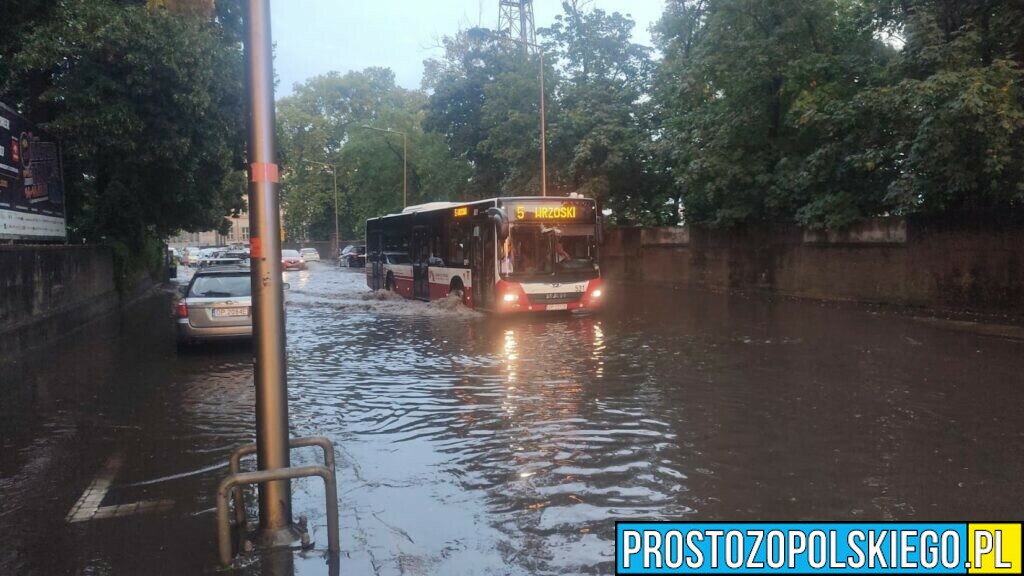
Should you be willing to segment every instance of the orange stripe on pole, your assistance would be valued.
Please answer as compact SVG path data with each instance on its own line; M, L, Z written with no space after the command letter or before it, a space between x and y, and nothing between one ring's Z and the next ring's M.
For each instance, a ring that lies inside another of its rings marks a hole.
M279 168L277 164L269 163L253 163L251 166L251 181L257 183L264 182L279 183Z

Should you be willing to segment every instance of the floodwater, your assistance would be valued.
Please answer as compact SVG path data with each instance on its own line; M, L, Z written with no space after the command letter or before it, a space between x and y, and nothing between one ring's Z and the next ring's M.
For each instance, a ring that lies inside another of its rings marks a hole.
M288 354L292 435L327 435L337 446L344 574L612 574L614 520L632 519L753 520L934 520L1015 518L1024 515L1024 461L1018 455L1024 440L1024 342L890 311L636 286L608 286L608 308L597 315L506 318L483 316L452 303L409 302L367 292L361 274L321 266L288 276ZM0 572L24 574L212 573L217 565L212 497L231 449L254 438L250 349L218 346L179 356L174 352L166 299L153 299L58 346L3 373L10 394L0 408L0 533ZM174 500L169 513L68 524L63 518L106 460L117 452L126 461L103 505L149 500ZM318 548L326 546L321 485L313 480L295 482L295 514L309 516ZM316 551L281 559L285 573L327 574L323 555ZM246 573L279 574L283 568L267 560L247 567ZM316 452L296 451L292 464L312 464Z

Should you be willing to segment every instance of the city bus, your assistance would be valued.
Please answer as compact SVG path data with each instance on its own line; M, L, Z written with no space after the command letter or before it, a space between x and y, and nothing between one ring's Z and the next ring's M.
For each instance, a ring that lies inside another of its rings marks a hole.
M601 231L599 214L594 200L576 196L564 197L509 197L462 203L440 202L408 207L402 212L368 220L366 227L367 249L366 282L372 290L389 290L407 298L427 301L447 298L454 293L468 308L497 313L522 313L556 311L594 310L602 307L603 291L598 255Z

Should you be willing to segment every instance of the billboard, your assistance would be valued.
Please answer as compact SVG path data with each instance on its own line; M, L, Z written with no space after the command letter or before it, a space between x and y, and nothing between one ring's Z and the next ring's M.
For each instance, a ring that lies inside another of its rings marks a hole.
M64 184L59 147L55 139L32 125L8 107L0 103L0 240L64 240L66 236L64 204Z

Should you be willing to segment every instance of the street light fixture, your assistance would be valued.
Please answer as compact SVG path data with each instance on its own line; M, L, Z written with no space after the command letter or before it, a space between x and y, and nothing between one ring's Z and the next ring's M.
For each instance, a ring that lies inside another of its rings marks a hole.
M368 130L390 134L400 134L403 138L403 209L407 207L407 177L408 173L407 166L407 133L395 130L377 128L367 125L362 125L361 128Z
M522 45L522 46L535 49L539 55L540 65L540 114L541 136L541 169L542 175L541 188L542 196L547 197L547 179L546 156L546 120L545 105L546 101L545 88L545 79L544 52L541 46L535 43L506 36L500 36L501 39Z
M334 190L334 209L335 231L335 256L340 258L340 232L339 223L338 200L337 169L336 165L310 160L306 159L304 162L315 165L321 166L330 170L333 176Z

